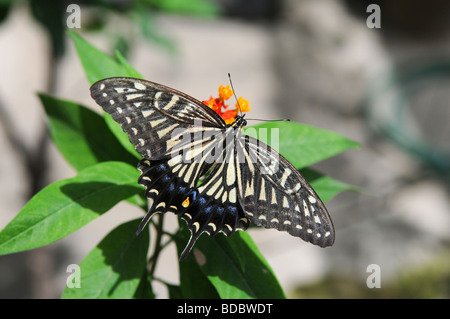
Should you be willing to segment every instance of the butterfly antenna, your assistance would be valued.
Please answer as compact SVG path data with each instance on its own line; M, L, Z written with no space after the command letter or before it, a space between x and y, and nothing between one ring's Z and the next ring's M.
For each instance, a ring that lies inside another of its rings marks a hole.
M232 88L234 97L235 97L236 101L240 114L241 116L242 114L242 113L238 98L237 98L234 87L232 82L230 73L228 73L229 80L231 88ZM248 120L265 121L290 121L290 119L279 119L275 120L259 119L246 119Z
M263 121L291 121L291 120L286 118L280 119L274 119L276 120L269 119L265 119L251 118L247 118L247 120Z
M237 98L234 87L233 88L233 84L232 82L230 73L228 73L228 74L230 85L233 91L233 94L236 100L236 103L238 107L240 115L242 116L242 113L238 98Z

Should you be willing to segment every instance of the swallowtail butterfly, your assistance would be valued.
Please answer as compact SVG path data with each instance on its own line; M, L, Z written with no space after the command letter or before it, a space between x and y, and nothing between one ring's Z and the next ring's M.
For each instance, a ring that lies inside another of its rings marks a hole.
M242 129L247 123L243 116L238 115L233 123L227 125L219 115L205 104L184 93L157 83L133 78L108 78L91 85L91 96L122 128L143 158L137 166L141 173L138 182L146 188L145 194L149 200L150 208L139 227L137 235L155 213L173 212L185 220L191 232L190 240L181 255L181 260L187 256L198 238L204 231L212 236L221 231L229 237L237 230L246 230L251 222L259 226L280 230L322 247L331 246L334 242L334 227L325 206L312 188L293 165L269 146L252 137L243 134Z

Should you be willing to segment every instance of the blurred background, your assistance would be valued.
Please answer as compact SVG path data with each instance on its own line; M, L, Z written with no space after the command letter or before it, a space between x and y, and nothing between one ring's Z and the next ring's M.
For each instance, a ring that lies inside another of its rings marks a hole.
M336 227L336 244L331 248L321 249L275 230L250 229L251 235L270 264L289 298L450 298L450 292L450 57L450 2L443 0L418 1L408 0L371 1L359 0L201 0L183 1L171 0L57 1L35 0L12 1L4 0L0 7L0 230L16 215L33 194L49 183L76 175L54 147L47 133L44 112L36 93L44 92L81 103L100 111L89 95L89 86L73 46L66 34L73 11L66 9L71 4L79 4L81 27L73 29L94 45L111 54L117 48L145 78L173 87L200 99L216 94L218 84L228 84L227 72L231 73L237 94L249 100L253 117L271 119L286 118L336 132L360 143L362 148L348 151L315 165L315 169L334 178L360 187L361 192L343 192L326 204ZM118 224L142 216L142 212L127 204L120 205L71 235L51 245L31 251L0 257L0 298L58 298L65 288L68 264L79 264L91 249ZM175 247L167 247L160 259L156 272L157 277L172 283L179 282ZM372 263L379 266L381 287L369 289L366 283ZM156 284L154 288L158 298L167 298L165 286ZM166 217L167 230L177 229L175 215Z

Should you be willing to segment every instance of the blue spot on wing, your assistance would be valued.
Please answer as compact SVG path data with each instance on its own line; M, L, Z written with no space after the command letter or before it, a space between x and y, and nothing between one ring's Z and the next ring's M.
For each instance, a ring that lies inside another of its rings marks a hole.
M203 206L207 203L207 202L206 198L202 197L200 197L199 200L200 205Z

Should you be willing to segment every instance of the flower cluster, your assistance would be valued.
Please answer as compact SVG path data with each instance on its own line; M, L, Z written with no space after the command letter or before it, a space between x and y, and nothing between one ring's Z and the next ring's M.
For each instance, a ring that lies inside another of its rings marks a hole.
M232 97L234 93L230 88L230 85L224 86L220 84L219 91L219 97L217 98L210 97L208 101L201 101L212 109L222 117L226 124L232 124L235 120L235 119L239 112L247 112L251 110L249 106L249 101L239 97L237 102L235 105L235 109L228 109L229 105L225 104L225 101Z

